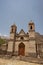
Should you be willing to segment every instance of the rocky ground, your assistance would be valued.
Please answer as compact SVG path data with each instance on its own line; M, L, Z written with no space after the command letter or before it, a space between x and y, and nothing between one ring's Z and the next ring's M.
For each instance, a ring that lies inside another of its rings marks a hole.
M29 62L21 60L19 57L14 58L16 57L14 57L9 59L7 58L8 59L4 58L0 58L0 65L43 65L43 64L34 63L27 61Z
M4 59L0 59L0 65L41 65L39 64L33 63L22 61L18 60L14 60L10 59L11 60Z

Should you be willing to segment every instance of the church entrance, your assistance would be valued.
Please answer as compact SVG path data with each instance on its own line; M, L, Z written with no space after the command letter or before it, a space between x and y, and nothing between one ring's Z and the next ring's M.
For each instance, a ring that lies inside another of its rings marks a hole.
M25 54L25 45L22 43L19 44L18 55L20 55L24 56Z

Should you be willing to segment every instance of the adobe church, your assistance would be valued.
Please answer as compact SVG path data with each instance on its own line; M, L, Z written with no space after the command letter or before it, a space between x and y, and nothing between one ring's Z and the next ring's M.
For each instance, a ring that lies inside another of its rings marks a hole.
M8 44L7 53L10 54L20 56L18 55L26 56L30 56L37 57L38 56L43 57L43 35L41 35L35 31L35 25L31 20L30 23L28 25L28 33L25 33L23 29L21 29L21 30L18 34L17 31L17 26L15 24L11 26L10 33L10 39L8 40Z

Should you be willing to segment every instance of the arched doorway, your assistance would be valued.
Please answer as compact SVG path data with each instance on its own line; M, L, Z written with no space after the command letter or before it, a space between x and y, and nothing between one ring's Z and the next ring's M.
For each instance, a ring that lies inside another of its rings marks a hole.
M22 43L20 43L18 47L19 47L18 50L18 55L20 55L24 56L25 54L25 45Z

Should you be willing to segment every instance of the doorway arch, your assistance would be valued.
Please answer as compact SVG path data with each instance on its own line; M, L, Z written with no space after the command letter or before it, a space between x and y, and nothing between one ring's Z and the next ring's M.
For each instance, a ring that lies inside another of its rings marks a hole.
M20 55L24 56L25 54L25 47L24 43L20 43L18 47L18 55Z

